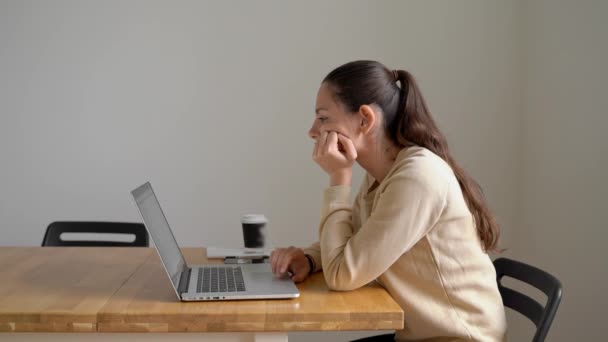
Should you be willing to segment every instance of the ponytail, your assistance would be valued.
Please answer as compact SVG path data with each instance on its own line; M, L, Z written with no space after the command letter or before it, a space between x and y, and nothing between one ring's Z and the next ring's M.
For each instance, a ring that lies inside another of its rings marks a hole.
M447 140L438 128L429 111L415 79L409 72L397 69L394 73L401 86L401 92L399 104L396 116L397 124L392 126L396 129L389 133L393 136L393 140L402 146L416 145L428 149L443 159L452 169L458 181L466 203L474 218L478 234L483 246L486 251L498 251L497 246L500 234L500 228L486 203L482 189L476 181L466 173L462 167L456 162L449 151Z

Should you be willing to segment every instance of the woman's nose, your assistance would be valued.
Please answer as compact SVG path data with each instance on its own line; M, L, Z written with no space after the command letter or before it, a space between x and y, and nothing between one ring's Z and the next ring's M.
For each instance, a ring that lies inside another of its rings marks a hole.
M308 136L312 139L314 139L316 140L318 136L318 131L313 127L312 126L308 132Z

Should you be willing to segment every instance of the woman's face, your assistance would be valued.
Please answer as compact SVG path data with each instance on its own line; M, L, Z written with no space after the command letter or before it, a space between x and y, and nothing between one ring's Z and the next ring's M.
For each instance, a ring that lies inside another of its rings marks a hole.
M309 137L316 140L323 132L329 132L334 131L343 135L353 140L356 136L358 125L358 116L346 111L343 105L334 100L331 88L327 84L323 83L320 87L317 95L315 111L315 119L308 133Z

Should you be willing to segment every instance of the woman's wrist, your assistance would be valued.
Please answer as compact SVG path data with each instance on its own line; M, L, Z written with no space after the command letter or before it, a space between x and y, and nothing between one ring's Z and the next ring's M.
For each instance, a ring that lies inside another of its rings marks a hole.
M346 170L341 170L334 172L330 175L330 186L346 185L350 185L351 184L352 176L352 169L344 169Z
M304 254L308 262L309 266L309 275L313 273L315 269L315 265L314 260L310 255L306 254Z

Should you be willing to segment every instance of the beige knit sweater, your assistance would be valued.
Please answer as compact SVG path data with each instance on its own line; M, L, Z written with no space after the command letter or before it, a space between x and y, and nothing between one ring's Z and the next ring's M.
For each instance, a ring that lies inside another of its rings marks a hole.
M497 288L494 268L488 255L483 251L472 216L465 202L457 180L448 164L428 150L420 147L411 147L400 151L393 166L380 184L367 174L352 206L350 202L351 186L333 186L325 190L320 226L319 241L304 250L316 262L316 271L323 269L325 279L331 289L344 291L358 288L375 280L388 291L404 310L404 329L396 332L396 340L455 341L506 341L506 324L504 308Z

